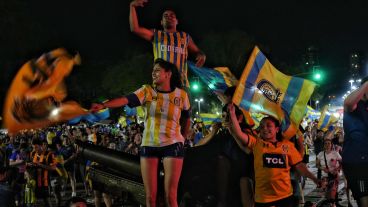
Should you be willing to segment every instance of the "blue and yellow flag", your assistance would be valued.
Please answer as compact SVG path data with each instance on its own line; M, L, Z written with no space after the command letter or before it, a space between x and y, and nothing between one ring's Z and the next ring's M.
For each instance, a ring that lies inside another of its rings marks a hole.
M330 126L338 122L338 118L336 117L328 111L328 107L326 106L325 106L319 119L319 121L317 127L319 129L325 131L327 131L329 127Z
M104 120L110 117L110 111L107 107L106 109L103 109L95 113L91 113L84 115L76 117L68 121L69 124L76 124L83 120L92 123L98 122L102 120Z
M212 124L217 122L217 123L221 122L221 115L212 114L208 113L200 113L199 115L201 120L206 127L211 126Z
M207 67L197 68L193 62L189 62L188 65L192 72L194 72L210 89L212 91L217 95L218 95L220 100L223 101L223 95L225 91L228 87L235 86L239 83L237 79L231 72L228 67L205 68Z
M312 107L308 105L306 109L306 113L305 116L308 120L312 121L320 118L321 114L318 110L313 109Z
M255 47L246 65L233 98L234 103L247 111L251 112L267 114L276 118L280 121L284 138L288 139L295 135L304 116L307 103L314 90L315 84L312 82L301 78L289 76L286 75L277 70L267 59L261 51L256 47Z
M251 113L251 118L253 119L254 123L254 128L257 128L259 126L260 122L265 115L264 115L260 113Z
M211 91L215 93L222 103L226 103L224 95L225 90L229 87L233 86L237 86L238 82L237 78L233 75L229 69L230 68L224 67L206 68L204 67L200 68L196 67L194 63L189 61L188 65L191 70L192 71L209 87ZM246 122L251 126L253 126L254 122L250 114L246 111L242 110L245 117Z

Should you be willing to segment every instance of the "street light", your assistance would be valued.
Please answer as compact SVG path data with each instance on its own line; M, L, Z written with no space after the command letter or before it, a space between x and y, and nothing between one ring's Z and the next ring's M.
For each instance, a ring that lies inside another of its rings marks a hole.
M356 82L352 79L350 80L349 81L351 85L351 89L353 87L353 83Z
M198 102L198 113L200 113L200 105L202 101L203 103L203 98L199 98L201 99L195 99L195 102Z
M315 105L317 111L318 109L319 100L316 100L315 104L316 102L316 107Z

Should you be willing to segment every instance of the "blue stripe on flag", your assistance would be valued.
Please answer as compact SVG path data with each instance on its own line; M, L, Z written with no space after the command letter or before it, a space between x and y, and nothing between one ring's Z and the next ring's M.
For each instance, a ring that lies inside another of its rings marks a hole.
M224 91L229 87L226 82L224 75L220 72L215 69L218 73L216 73L216 86L219 86L218 87L218 88L216 87L217 90L218 89L223 90ZM220 83L222 84L219 84Z
M220 72L215 69L214 69L203 67L200 68L196 67L194 63L190 61L188 61L189 68L208 86L213 83L214 87L210 90L219 91L223 93L228 87L223 76Z
M326 127L330 119L330 116L326 114L325 115L323 121L321 125L320 129L322 129Z
M284 131L288 129L290 125L290 120L286 117L290 117L292 110L294 106L297 101L303 85L304 81L304 80L300 78L292 77L289 83L283 100L281 104L281 106L283 110L284 113L287 113L284 115L285 119L286 120L283 120L281 128L282 128L282 131Z
M258 76L264 65L266 60L266 57L261 53L263 52L259 51L252 66L250 73L248 75L247 79L245 83L245 87L244 92L240 106L246 110L249 111L255 91L252 87L255 87L255 81L257 80Z
M288 115L290 115L293 108L299 97L299 95L303 86L304 80L300 78L298 78L292 77L288 85L288 87L286 91L286 93L283 100L281 104L282 108L290 114Z
M282 132L284 132L289 128L291 121L290 123L290 119L288 115L285 115L281 122L281 128ZM284 111L283 109L284 113L287 113Z

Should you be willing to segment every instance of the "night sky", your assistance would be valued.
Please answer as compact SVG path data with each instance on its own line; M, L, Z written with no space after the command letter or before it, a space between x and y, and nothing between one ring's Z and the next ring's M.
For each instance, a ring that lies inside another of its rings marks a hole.
M143 8L139 8L138 13L141 25L150 28L159 27L160 15L164 8L169 7L176 10L179 21L178 29L189 32L196 42L200 43L203 34L210 31L218 31L241 30L246 32L260 44L267 45L273 58L286 62L295 62L300 61L302 55L308 46L313 45L319 48L320 54L319 58L321 63L333 76L333 81L346 80L348 74L349 54L354 51L359 51L365 54L368 47L367 32L368 6L357 1L260 1L228 0L224 1L196 0L152 0ZM9 15L19 15L28 16L24 22L33 22L38 28L25 30L31 32L19 35L26 26L21 22L11 25L9 29L1 29L2 37L0 41L7 43L5 47L0 47L1 54L6 54L3 59L9 57L7 65L2 62L0 78L2 89L0 95L4 98L4 92L10 78L21 64L26 60L38 56L43 52L61 46L80 52L85 64L97 61L115 61L126 56L126 48L145 47L150 53L151 49L150 44L132 34L129 29L129 1L121 0L91 0L87 1L69 0L59 1L41 0L33 1L17 0L24 3L25 7L9 8ZM17 39L12 37L12 33L19 33L15 36L23 36L31 45L32 39L37 40L38 44L25 48L17 43ZM9 0L2 0L1 5L17 6Z

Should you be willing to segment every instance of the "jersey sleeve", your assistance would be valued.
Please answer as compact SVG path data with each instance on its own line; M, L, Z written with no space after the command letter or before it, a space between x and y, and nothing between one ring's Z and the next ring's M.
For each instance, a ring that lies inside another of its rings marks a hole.
M126 97L128 100L128 106L130 107L134 107L142 105L146 102L148 94L148 87L145 85L139 89L134 92L135 93L130 94L127 96Z
M257 142L257 138L250 134L246 134L248 135L248 146L247 147L251 149L252 151L255 146Z

